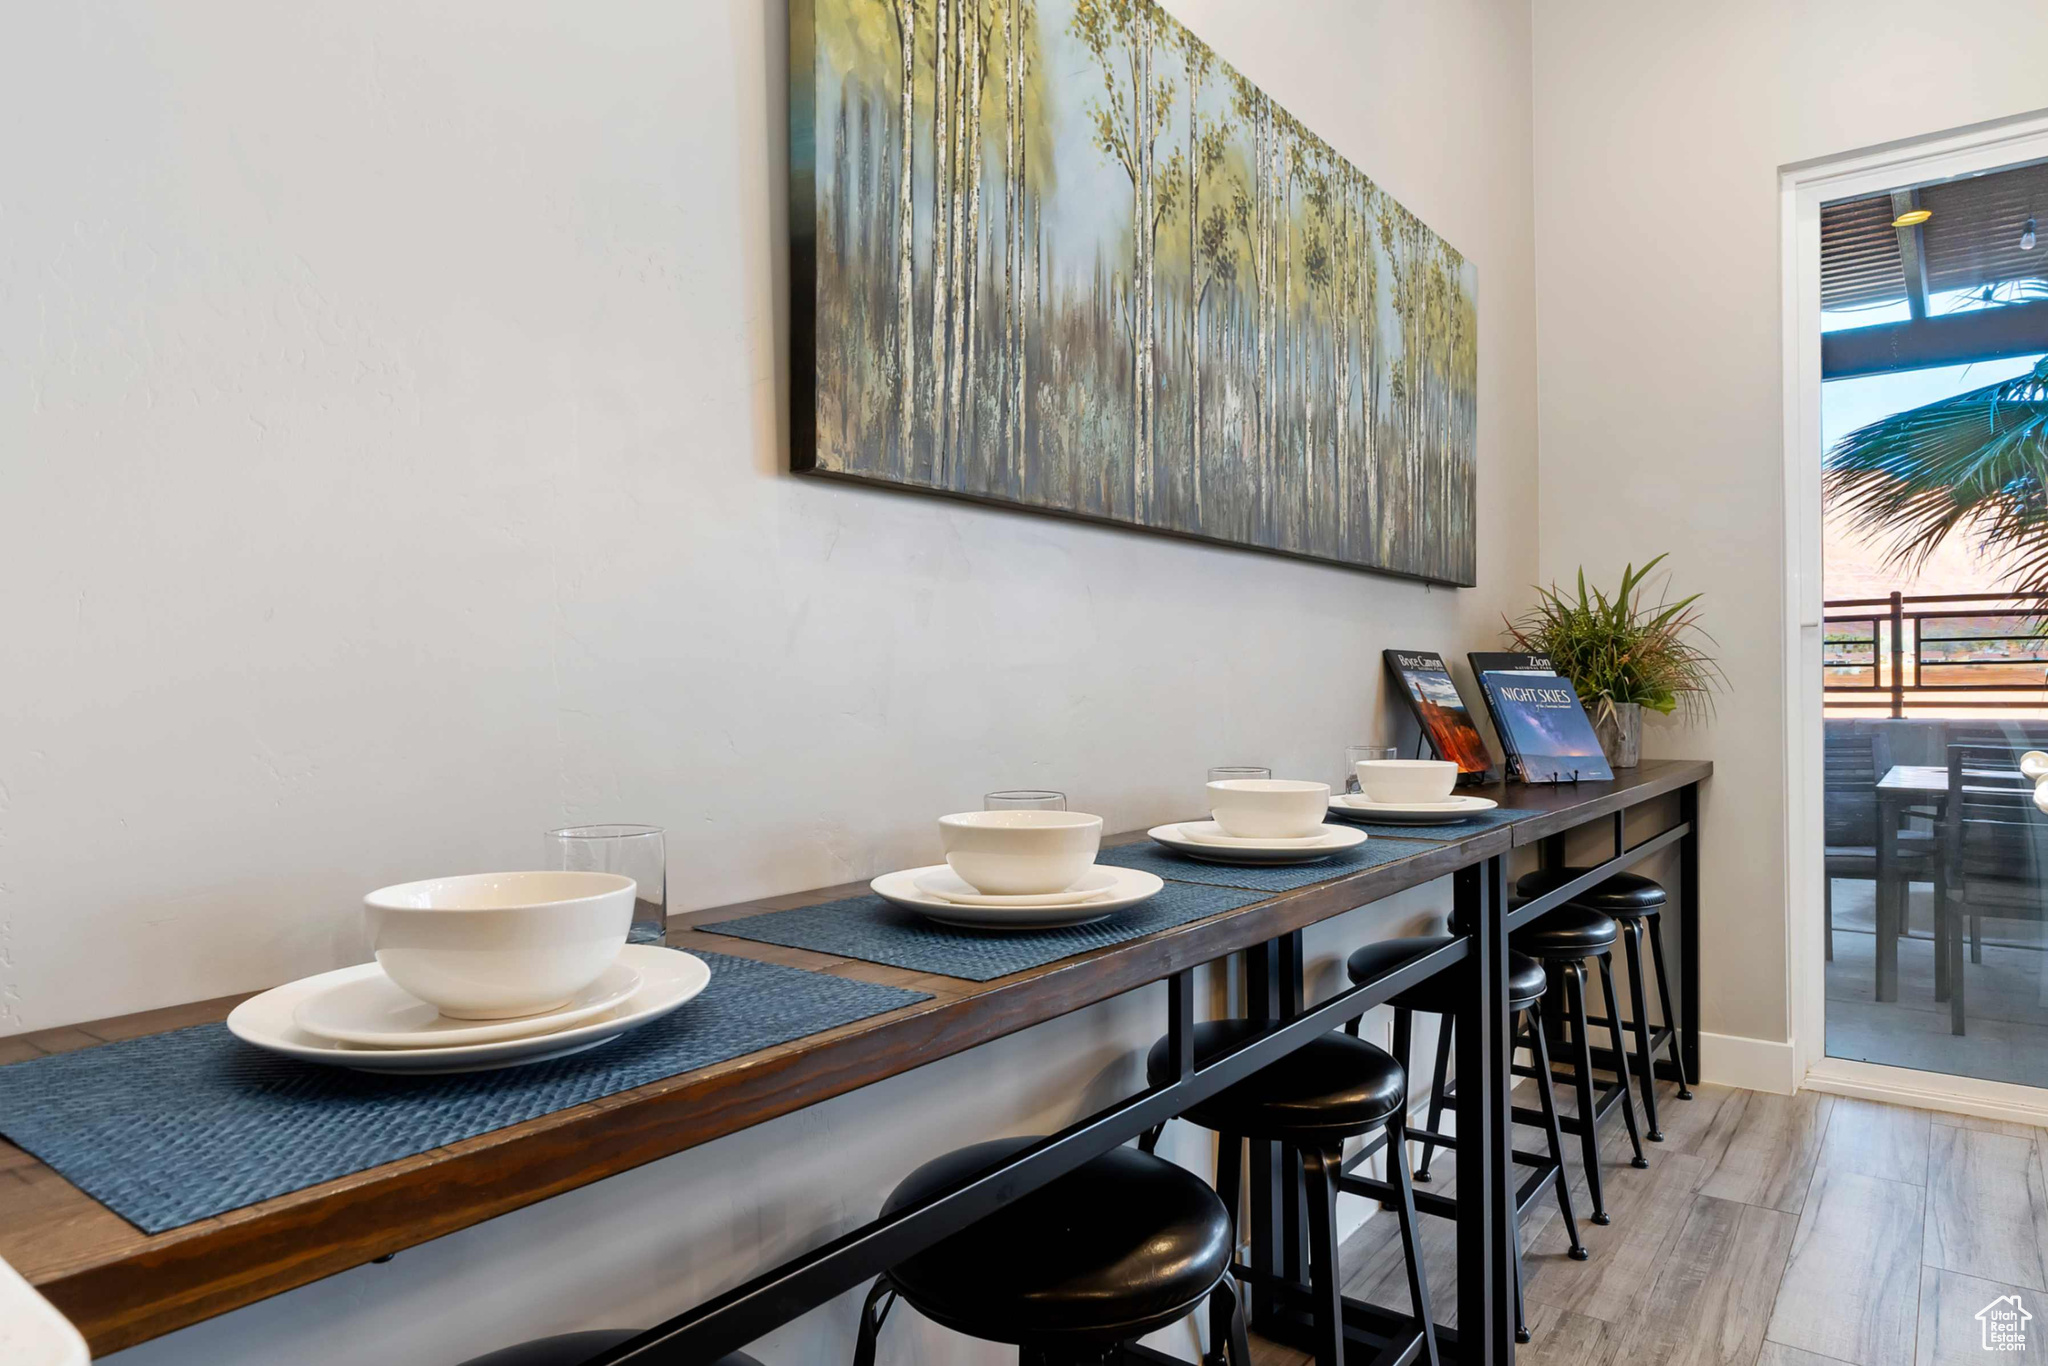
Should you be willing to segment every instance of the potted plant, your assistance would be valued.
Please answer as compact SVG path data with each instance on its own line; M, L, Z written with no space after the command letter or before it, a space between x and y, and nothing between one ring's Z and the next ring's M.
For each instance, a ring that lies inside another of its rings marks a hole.
M1662 553L1640 568L1625 566L1619 588L1610 596L1588 586L1581 568L1575 600L1554 586L1537 590L1540 602L1520 619L1506 622L1508 638L1519 651L1548 656L1558 674L1571 679L1594 724L1611 766L1620 770L1639 763L1642 710L1648 708L1667 715L1683 707L1692 716L1711 708L1710 689L1722 678L1717 665L1698 642L1711 640L1698 625L1698 593L1676 601L1645 602L1644 582L1665 557Z

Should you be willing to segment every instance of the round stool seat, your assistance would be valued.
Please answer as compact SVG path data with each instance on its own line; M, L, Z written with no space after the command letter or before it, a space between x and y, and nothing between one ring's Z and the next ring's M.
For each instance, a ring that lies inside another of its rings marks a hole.
M1429 952L1457 943L1458 935L1440 935L1375 941L1352 952L1347 962L1347 973L1354 985L1376 978ZM1388 1004L1407 1009L1445 1013L1456 1008L1455 988L1465 980L1458 975L1470 968L1457 964L1391 998ZM1511 955L1509 993L1515 1009L1539 1000L1547 988L1547 978L1540 964L1523 955Z
M601 1352L639 1335L640 1330L592 1330L545 1338L514 1345L469 1361L463 1366L581 1366ZM711 1366L761 1366L754 1358L741 1353L734 1353L720 1359Z
M1570 904L1585 906L1617 919L1656 913L1662 910L1668 901L1666 890L1654 880L1631 873L1617 873L1573 898ZM1560 867L1530 872L1517 881L1516 894L1524 900L1539 897L1591 871L1582 867Z
M1509 937L1512 950L1550 961L1579 959L1605 952L1613 947L1619 938L1619 927L1614 919L1602 912L1574 903L1567 903L1538 918L1535 922L1511 933Z
M1575 960L1606 952L1619 940L1619 926L1609 915L1575 903L1567 903L1539 917L1534 923L1510 932L1510 950L1539 959L1553 961ZM1450 927L1455 931L1463 931L1459 916L1453 914Z
M1399 1062L1379 1047L1334 1031L1323 1035L1187 1111L1184 1117L1202 1127L1246 1137L1310 1143L1362 1135L1382 1124L1404 1104L1407 1080ZM1198 1063L1269 1031L1272 1026L1253 1020L1224 1020L1197 1024L1194 1033L1194 1050ZM1157 1085L1171 1077L1167 1040L1162 1039L1151 1048L1147 1060L1148 1080Z
M1117 1148L890 1268L889 1282L926 1317L973 1337L1022 1345L1049 1341L1117 1343L1177 1321L1203 1302L1229 1267L1230 1218L1210 1186L1190 1171L1132 1148ZM897 1186L883 1206L887 1214L951 1188L1038 1140L1026 1137L991 1141L956 1150L919 1167Z
M1469 960L1393 996L1387 1003L1392 1007L1449 1015L1458 1010L1469 991L1472 968ZM1523 953L1511 951L1509 955L1508 988L1510 1010L1520 1010L1542 998L1547 988L1547 976L1542 962Z

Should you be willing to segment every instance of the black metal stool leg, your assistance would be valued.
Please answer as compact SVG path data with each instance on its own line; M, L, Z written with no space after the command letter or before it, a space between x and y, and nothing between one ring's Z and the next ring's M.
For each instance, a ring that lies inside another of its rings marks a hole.
M1412 1065L1412 1046L1413 1010L1395 1007L1392 1037L1392 1053L1401 1066L1404 1078L1412 1079L1415 1074ZM1412 1098L1404 1094L1404 1107Z
M1231 1232L1230 1245L1234 1262L1237 1248L1237 1221L1240 1205L1243 1142L1237 1135L1219 1132L1215 1189L1225 1205Z
M1446 1097L1450 1060L1454 1037L1454 1016L1438 1016L1439 1028L1436 1058L1427 1113L1428 1132L1439 1133L1442 1119L1449 1107ZM1431 1140L1423 1139L1421 1163L1413 1174L1413 1181L1425 1183L1431 1180L1430 1165L1435 1146Z
M1649 939L1660 1006L1665 1024L1672 1029L1671 1053L1679 1078L1677 1094L1680 1099L1689 1100L1693 1099L1680 1050L1671 994L1669 989L1661 933L1661 914L1650 915Z
M1527 1344L1533 1339L1527 1325L1524 1300L1524 1274L1523 1259L1519 1236L1519 1227L1517 1226L1513 1260L1515 1300L1515 1339L1518 1344Z
M1601 1180L1596 1117L1595 1088L1588 1031L1585 1026L1587 1011L1585 972L1583 962L1575 960L1564 964L1565 1006L1572 1028L1572 1043L1576 1051L1574 1084L1583 1163L1593 1207L1592 1222L1603 1227L1612 1221L1605 1209Z
M1419 1240L1412 1182L1405 1147L1405 1110L1389 1120L1387 1127L1388 1174L1398 1193L1397 1215L1403 1242L1411 1301L1423 1338L1422 1366L1439 1366L1440 1361L1434 1329L1433 1308L1429 1296Z
M1204 1360L1212 1366L1251 1366L1252 1361L1243 1312L1242 1297L1232 1277L1227 1274L1210 1295L1209 1309L1211 1329L1211 1348Z
M1206 1361L1209 1366L1217 1366L1225 1361L1225 1342L1229 1343L1228 1366L1249 1361L1248 1349L1242 1345L1245 1331L1241 1296L1237 1292L1231 1275L1227 1270L1224 1279L1210 1299L1211 1348ZM1225 1206L1230 1232L1230 1262L1235 1263L1238 1244L1237 1237L1243 1151L1243 1140L1234 1134L1219 1132L1215 1189ZM1218 1296L1226 1294L1227 1306Z
M1336 1179L1342 1164L1342 1149L1305 1145L1300 1148L1306 1196L1316 1366L1343 1366L1343 1310L1335 1222ZM1387 1147L1389 1165L1406 1170L1405 1150L1391 1125Z
M854 1357L854 1366L874 1366L879 1332L895 1300L894 1288L885 1274L877 1277L862 1307Z
M1545 1119L1550 1158L1559 1168L1556 1186L1560 1210L1566 1226L1570 1243L1568 1255L1572 1260L1585 1261L1590 1254L1581 1243L1570 1198L1568 1175L1562 1150L1562 1133L1558 1120L1551 1074L1551 1063L1546 1037L1539 1021L1531 1021L1529 1031L1537 1067L1540 1098Z
M1631 1165L1637 1169L1647 1168L1648 1163L1643 1151L1629 1082L1626 1049L1621 1027L1617 993L1614 985L1611 954L1601 954L1598 962L1610 1027L1610 1043L1616 1058L1616 1069L1621 1086L1620 1101L1624 1121L1634 1154Z
M1639 917L1624 921L1621 926L1634 1016L1635 1059L1646 1127L1646 1136L1652 1143L1665 1141L1656 1114L1655 1074L1649 1017L1650 1002L1646 988L1642 958L1643 924Z
M1521 1244L1519 1211L1511 1223L1510 1235L1513 1239L1515 1290L1515 1341L1524 1345L1532 1340L1526 1321L1524 1288L1525 1274ZM1511 1064L1514 1051L1521 1045L1521 1037L1531 1020L1531 1013L1526 1009L1515 1013L1511 1022L1509 1051ZM1559 1163L1556 1178L1561 1186L1565 1180L1565 1172L1558 1154L1554 1151L1551 1158ZM1547 1086L1548 1078L1539 1079L1539 1087ZM1535 1053L1539 1060L1543 1054L1540 1049Z
M1157 1143L1162 1135L1165 1124L1163 1122L1149 1128L1140 1135L1137 1142L1137 1147L1146 1154L1151 1155L1155 1153Z

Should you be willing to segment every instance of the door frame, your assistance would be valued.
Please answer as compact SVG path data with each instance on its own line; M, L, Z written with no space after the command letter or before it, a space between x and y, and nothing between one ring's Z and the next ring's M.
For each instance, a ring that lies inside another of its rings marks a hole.
M1787 981L1788 1025L1796 1083L1806 1088L1996 1118L2048 1124L2048 1090L1825 1057L1822 642L1824 609L1821 476L1820 209L1827 202L1907 185L1983 173L2048 157L2048 111L2041 111L1780 168L1784 423L1785 597L1782 613L1786 758Z

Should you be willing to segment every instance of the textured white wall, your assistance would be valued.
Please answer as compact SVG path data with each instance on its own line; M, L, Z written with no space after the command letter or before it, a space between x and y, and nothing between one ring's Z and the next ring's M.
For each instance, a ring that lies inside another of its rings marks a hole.
M1461 593L1152 537L787 477L781 438L784 30L782 0L329 4L79 2L11 11L0 63L0 603L13 645L0 668L0 1033L254 987L361 958L356 903L366 887L442 871L534 863L542 828L587 818L656 821L672 831L673 895L686 908L847 879L935 856L930 818L999 785L1053 784L1123 828L1185 812L1209 763L1249 760L1334 776L1342 747L1389 727L1381 648L1483 646L1537 569L1528 15L1519 3L1176 0L1174 11L1474 260L1480 285L1481 588ZM142 1348L132 1361L445 1362L539 1329L652 1318L861 1217L928 1146L1057 1123L1126 1084L1160 1014L1141 996ZM843 1359L849 1308L779 1336L770 1365ZM1403 921L1435 905L1427 898L1377 913Z
M7 251L0 268L0 588L14 645L1 672L0 1029L32 1028L266 984L357 957L357 899L369 886L448 870L534 863L542 829L578 819L650 820L671 830L675 897L690 907L870 875L935 849L929 818L995 786L1050 783L1123 828L1185 811L1208 764L1245 759L1333 775L1343 746L1381 730L1382 647L1482 645L1534 570L1533 373L1524 17L1512 6L1181 4L1181 16L1476 260L1481 293L1482 588L1461 592L1001 511L794 479L781 472L783 7L778 1L322 5L83 3L19 10L0 54Z
M1669 549L1678 592L1699 591L1732 688L1705 731L1651 725L1647 752L1713 758L1717 777L1706 792L1702 884L1702 1012L1705 1031L1765 1040L1787 1039L1785 944L1782 449L1778 177L1781 166L2030 111L2048 102L2048 9L2030 0L1974 0L1933 7L1892 0L1740 0L1692 7L1597 0L1539 0L1534 4L1535 146L1541 373L1541 559L1544 576L1566 579L1580 567L1611 583L1622 565Z

